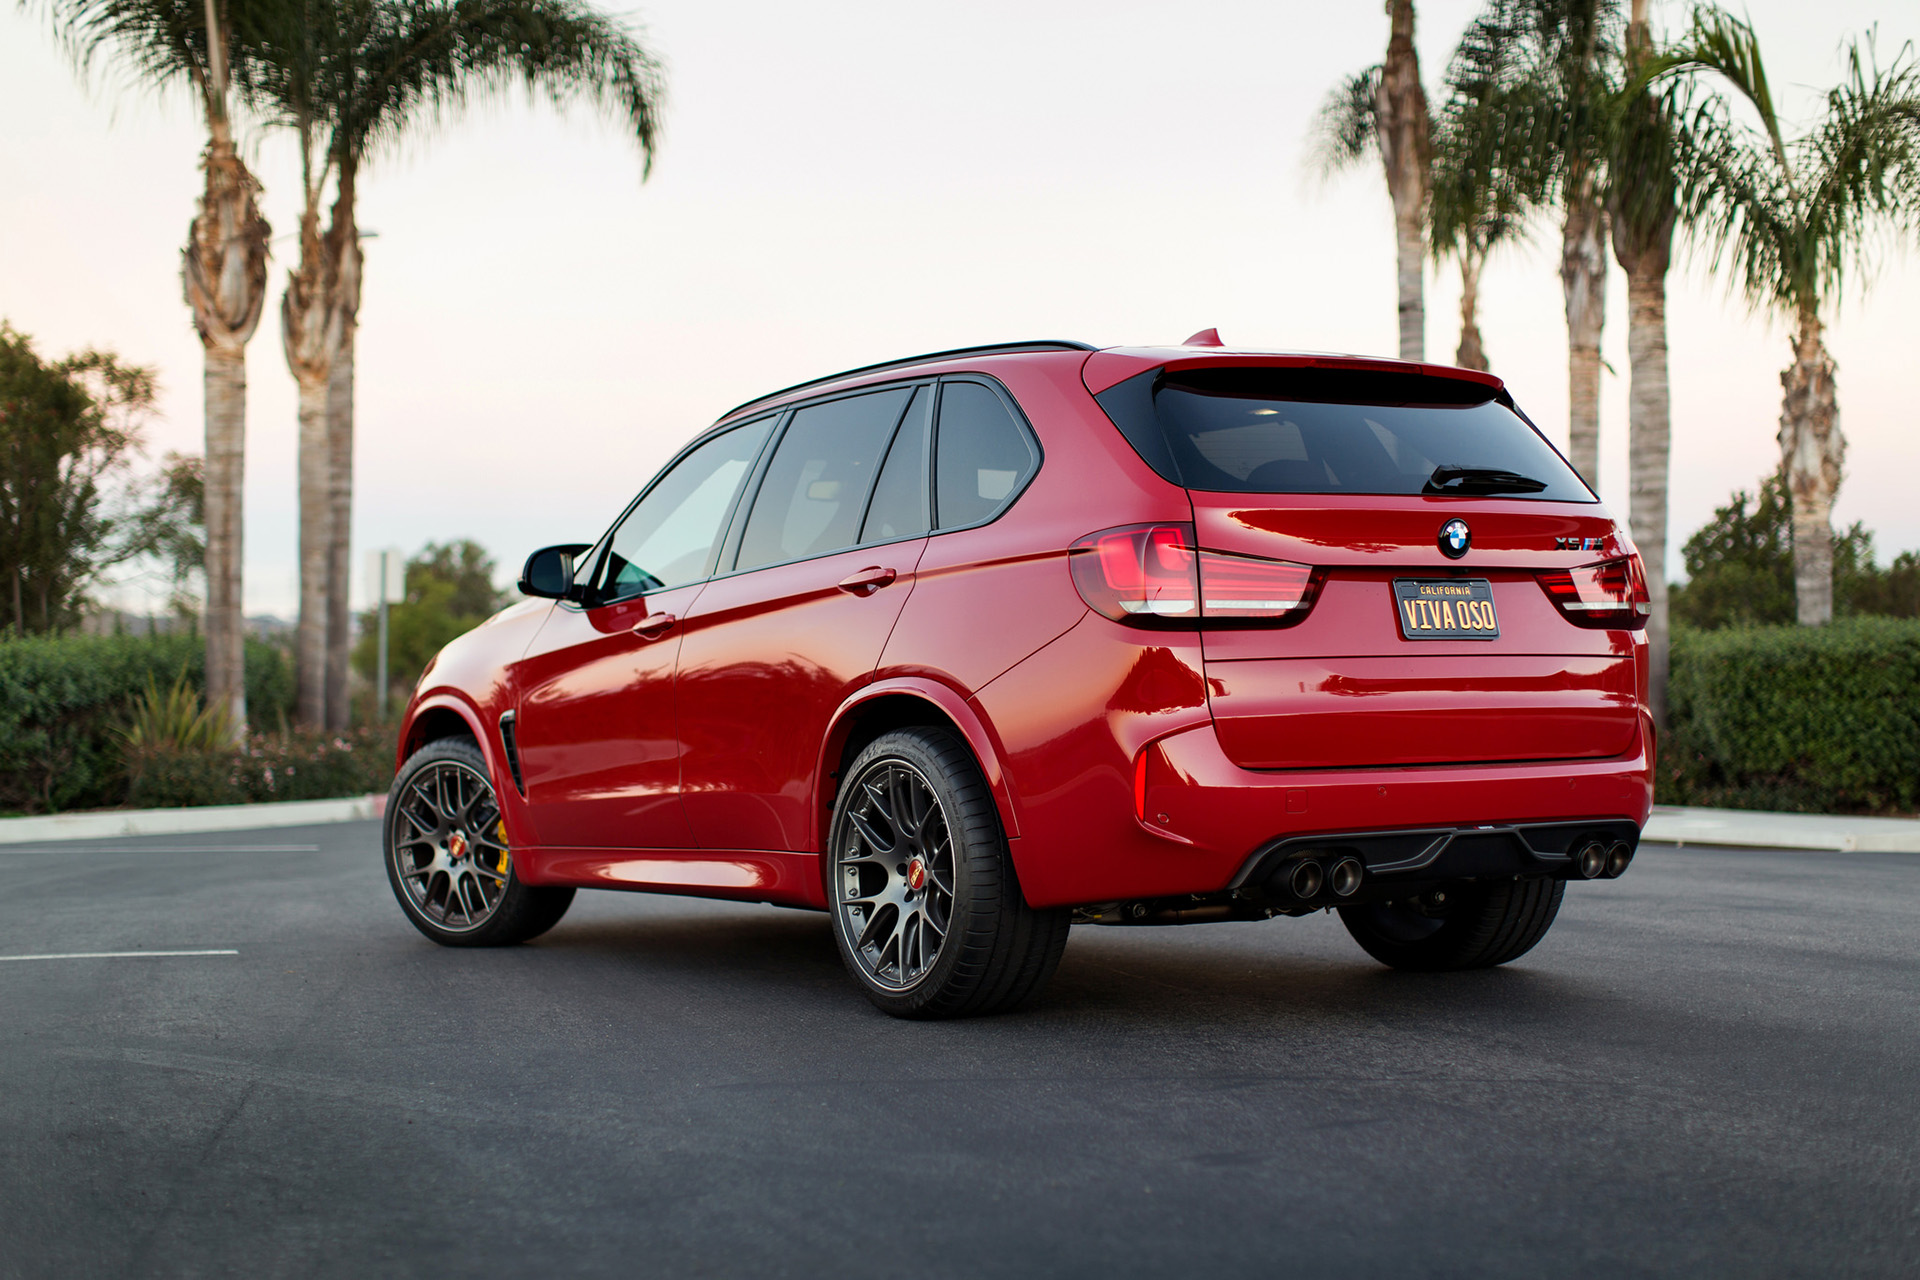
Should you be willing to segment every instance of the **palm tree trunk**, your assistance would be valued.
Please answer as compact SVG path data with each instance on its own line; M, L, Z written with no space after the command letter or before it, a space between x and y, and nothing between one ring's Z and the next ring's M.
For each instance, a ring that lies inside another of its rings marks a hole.
M236 734L244 733L247 713L244 668L243 546L243 495L245 460L246 374L244 348L208 344L205 353L205 445L204 488L206 603L206 705L224 707Z
M1391 35L1375 105L1376 131L1394 209L1396 233L1399 353L1402 360L1424 360L1424 273L1431 156L1430 118L1413 38L1415 16L1412 0L1390 0Z
M327 707L326 652L328 625L332 469L327 405L332 366L339 349L340 322L331 260L319 231L319 189L309 173L301 236L300 267L291 275L282 306L283 338L287 362L299 385L298 481L300 604L295 640L296 718L304 727L324 727Z
M327 575L331 505L327 409L328 373L300 377L298 454L300 606L296 637L296 715L299 722L312 727L324 726L326 708L325 657L328 600Z
M1665 726L1670 647L1667 573L1665 564L1671 423L1665 314L1665 259L1658 269L1629 270L1629 326L1628 341L1630 372L1629 417L1630 489L1629 522L1645 568L1651 608L1646 632L1650 651L1649 704L1656 725Z
M1490 364L1485 353L1481 333L1477 323L1477 296L1484 256L1469 243L1463 247L1460 257L1462 288L1460 307L1461 322L1460 335L1455 361L1458 366L1485 372L1490 370Z
M1806 626L1823 625L1832 619L1834 610L1831 511L1841 480L1846 442L1839 426L1834 363L1824 346L1822 327L1816 315L1802 310L1794 346L1795 362L1780 375L1785 392L1778 440L1791 494L1797 621Z
M331 372L327 402L328 430L328 456L329 538L326 573L328 600L325 666L326 678L325 724L330 731L347 729L350 717L349 672L353 618L350 595L354 360L354 338L350 329L345 332Z
M1563 225L1562 277L1569 345L1569 460L1588 483L1597 488L1598 468L1600 345L1604 323L1606 263L1604 210L1593 196L1591 178L1569 185L1581 194L1569 197Z
M205 90L211 142L203 159L206 187L183 253L183 289L204 349L206 577L206 698L208 705L225 707L236 741L246 733L243 583L243 498L246 401L245 347L255 331L264 305L270 227L257 208L259 185L235 152L225 113L223 65L218 84Z
M330 730L345 730L350 720L349 673L353 618L350 595L355 353L361 262L358 233L354 218L354 166L350 160L341 161L339 185L326 247L334 259L335 303L338 314L339 344L331 371L328 399L329 540L327 562L326 702L325 723Z

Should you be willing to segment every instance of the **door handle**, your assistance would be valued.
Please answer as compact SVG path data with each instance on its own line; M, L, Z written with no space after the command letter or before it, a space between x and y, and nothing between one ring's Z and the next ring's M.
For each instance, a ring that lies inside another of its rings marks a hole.
M837 583L840 590L859 596L868 596L893 582L898 576L894 568L870 567L861 570Z
M669 613L655 613L647 616L633 626L631 630L634 635L647 640L657 639L671 630L677 623L677 617Z

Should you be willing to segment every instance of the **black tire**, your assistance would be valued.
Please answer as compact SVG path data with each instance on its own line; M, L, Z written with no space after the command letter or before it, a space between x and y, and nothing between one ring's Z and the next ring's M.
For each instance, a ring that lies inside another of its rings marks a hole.
M847 970L876 1006L897 1018L930 1019L984 1015L1012 1009L1037 992L1053 974L1065 947L1072 913L1065 910L1034 910L1024 900L991 793L968 748L950 732L917 726L886 733L861 751L845 772L830 828L827 890L836 941Z
M1535 946L1555 921L1566 885L1561 880L1516 880L1482 884L1466 883L1445 886L1438 903L1433 892L1411 901L1340 907L1340 918L1353 938L1371 957L1391 967L1420 971L1454 971L1492 967L1514 960Z
M492 781L478 746L469 738L450 738L428 743L407 759L390 787L383 825L383 851L390 884L408 920L425 936L444 946L483 947L516 945L548 931L563 917L575 894L572 888L533 887L520 882L504 837ZM434 830L422 830L426 822L436 823Z

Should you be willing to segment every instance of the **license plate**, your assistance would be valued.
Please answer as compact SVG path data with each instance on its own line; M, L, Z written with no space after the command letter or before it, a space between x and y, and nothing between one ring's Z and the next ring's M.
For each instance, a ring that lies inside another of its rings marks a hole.
M1397 579L1392 583L1401 635L1407 640L1490 639L1499 637L1499 627L1489 580L1480 579Z

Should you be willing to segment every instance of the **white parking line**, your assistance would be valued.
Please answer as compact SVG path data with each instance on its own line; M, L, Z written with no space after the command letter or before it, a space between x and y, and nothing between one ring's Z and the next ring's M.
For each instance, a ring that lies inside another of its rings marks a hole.
M17 961L39 961L120 958L225 956L239 955L236 949L215 949L211 950L172 950L37 954L25 955L0 955L0 962Z
M116 846L86 846L60 845L29 847L8 847L0 844L0 855L13 854L99 854L118 853L135 854L274 853L310 853L319 851L319 845L304 844L298 845Z

